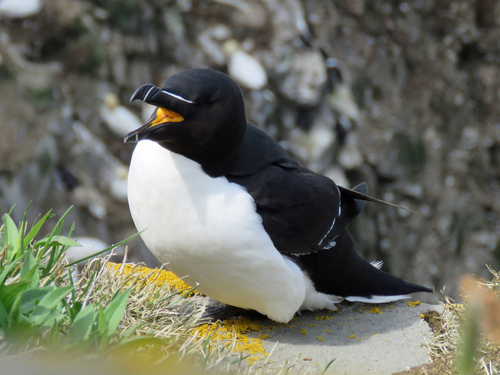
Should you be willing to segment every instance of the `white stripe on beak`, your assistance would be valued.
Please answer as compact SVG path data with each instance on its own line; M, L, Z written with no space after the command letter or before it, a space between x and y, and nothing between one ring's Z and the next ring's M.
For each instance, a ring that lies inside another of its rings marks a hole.
M145 96L144 97L143 101L147 101L149 95L152 90L156 88L157 87L152 86L147 92Z

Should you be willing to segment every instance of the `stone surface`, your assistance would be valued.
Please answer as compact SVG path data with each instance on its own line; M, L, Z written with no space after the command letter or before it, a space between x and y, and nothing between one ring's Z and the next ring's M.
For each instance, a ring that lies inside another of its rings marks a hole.
M386 305L372 305L357 303L341 303L339 312L334 313L326 311L304 312L287 325L278 325L268 331L263 324L265 350L273 352L268 361L278 368L281 364L297 362L292 373L322 373L330 361L334 360L325 374L369 374L386 375L430 362L423 343L433 335L427 323L423 321L420 315L430 310L438 310L438 305L421 304L412 308L405 301ZM255 338L263 335L252 333Z

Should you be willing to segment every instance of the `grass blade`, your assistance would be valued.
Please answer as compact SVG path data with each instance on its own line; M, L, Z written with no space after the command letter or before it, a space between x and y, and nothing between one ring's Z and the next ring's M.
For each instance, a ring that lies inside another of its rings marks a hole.
M329 362L321 373L321 375L324 375L328 369L333 363L336 359L335 357L334 359L333 359Z
M120 294L115 295L113 299L109 304L104 311L104 315L106 320L107 325L108 335L111 335L115 333L121 320L124 315L131 289L129 289L124 292Z
M9 330L14 329L20 323L22 319L20 305L21 307L21 295L17 295L12 305L8 318L8 324Z
M32 288L35 288L39 286L39 279L40 281L39 272L39 263L29 251L27 257L21 267L20 276L21 282L26 280L30 282Z
M29 244L34 238L38 233L43 225L49 218L53 217L52 210L49 210L40 220L35 222L29 232L26 234L25 239L25 244Z
M39 303L41 299L51 291L53 287L48 286L41 288L33 288L25 290L22 294L21 299L21 311L26 314L31 313L36 307Z
M19 265L15 262L11 262L13 263L9 263L0 273L0 285L3 285L6 279L16 266L18 266Z
M0 242L0 244L4 245L7 244L7 245L11 244L16 241L18 236L18 232L16 224L8 214L4 214L2 217L2 222L3 220L4 225L2 228L2 242Z
M10 310L16 298L29 288L30 282L28 281L21 281L16 283L0 287L0 300L7 311Z
M4 332L4 337L6 341L12 345L11 350L17 350L32 340L36 340L40 333L36 331L35 327L28 322L21 312L21 295L18 295L13 304L8 319L8 330Z
M473 305L469 307L469 309L462 327L462 340L457 349L458 349L456 361L456 370L458 375L466 375L473 374L474 370L477 353L477 349L480 337L479 330L479 322L478 324L480 310L479 306Z
M66 217L69 213L73 206L71 206L61 217L58 221L49 235L46 243L41 252L42 256L44 255L48 248L54 236L59 235L65 219ZM52 252L51 257L51 259L49 259L49 264L47 268L51 270L53 263Z
M12 219L7 213L2 216L2 220L4 224L2 228L2 247L7 247L7 258L10 263L18 253L21 247L21 244L19 240L19 232L15 223Z
M88 340L92 331L97 315L98 311L97 306L93 305L88 305L78 313L75 319L70 333L70 337L72 341L83 341Z
M107 248L92 254L88 256L75 261L66 265L66 267L69 267L77 264L83 261L85 261L95 257L101 254L111 250L122 245L135 238L139 236L142 232L143 231L141 231L115 244L108 247Z
M8 315L7 310L1 300L0 301L0 326L4 332L8 331L9 326L8 325Z
M42 326L50 315L55 313L55 308L66 295L71 291L72 287L70 286L55 288L43 297L40 301L31 315L30 319L34 324Z
M49 248L50 247L57 246L65 246L69 247L73 246L77 247L81 247L82 245L77 242L77 241L65 236L59 235L55 235L50 239L50 243L48 243ZM35 247L39 246L43 246L47 245L49 238L45 238L40 240L35 243Z

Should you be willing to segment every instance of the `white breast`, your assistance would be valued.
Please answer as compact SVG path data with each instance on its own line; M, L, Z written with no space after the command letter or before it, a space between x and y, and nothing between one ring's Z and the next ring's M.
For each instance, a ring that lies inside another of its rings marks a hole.
M261 218L256 212L254 201L244 188L228 181L225 177L211 178L203 171L198 163L169 151L152 141L144 140L137 144L131 162L128 184L128 195L130 208L135 225L139 231L145 230L141 236L153 254L179 277L186 277L186 282L193 286L199 284L198 290L213 298L230 305L256 310L278 321L289 321L305 301L306 293L314 289L310 281L295 263L280 254L263 228Z

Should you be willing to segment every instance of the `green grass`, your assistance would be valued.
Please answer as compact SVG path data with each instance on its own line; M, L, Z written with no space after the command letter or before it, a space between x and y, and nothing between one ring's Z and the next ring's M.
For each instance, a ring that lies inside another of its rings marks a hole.
M107 259L95 256L124 244L135 235L84 259L90 260L80 275L75 275L73 266L80 261L69 263L64 255L69 246L80 246L71 236L74 224L65 229L65 221L70 209L55 222L53 213L48 212L29 226L26 217L27 208L21 222L16 224L9 212L3 215L0 230L0 369L13 362L15 367L31 363L44 374L60 373L62 368L78 366L108 373L109 366L122 374L155 373L256 373L255 369L244 365L241 353L238 358L222 343L211 341L213 337L193 334L193 328L200 324L203 307L195 297L186 297L186 293L160 286L151 280L151 275L142 275L138 272L127 272L108 265ZM259 373L269 373L264 367ZM47 364L49 369L41 370Z
M121 290L116 292L109 303L105 306L100 303L85 303L92 291L89 287L75 288L71 267L65 262L64 253L71 246L81 246L70 237L75 225L70 227L66 235L63 235L64 221L69 209L57 222L49 234L39 239L41 228L54 216L49 212L37 220L28 231L25 211L22 221L17 226L9 214L3 214L2 221L0 247L0 327L1 347L6 353L15 354L41 347L75 352L77 353L106 352L121 344L134 330L123 333L119 331L119 324L125 312L130 290Z

